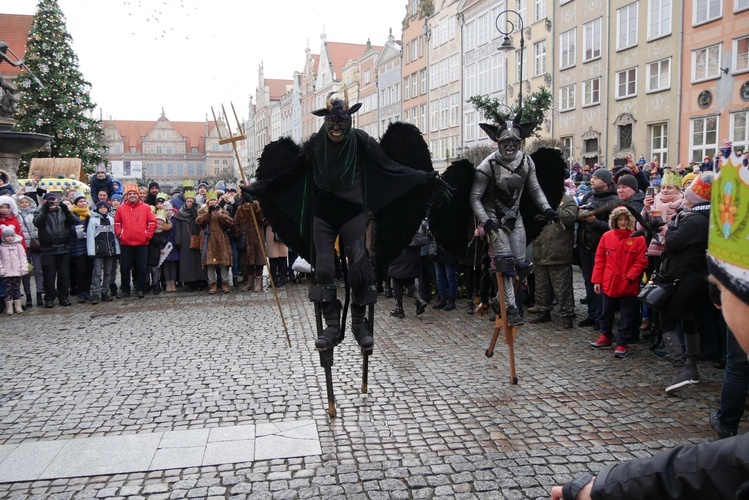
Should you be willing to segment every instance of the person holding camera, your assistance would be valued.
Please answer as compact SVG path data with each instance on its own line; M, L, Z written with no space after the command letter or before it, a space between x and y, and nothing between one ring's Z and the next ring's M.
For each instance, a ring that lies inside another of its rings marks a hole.
M206 195L206 203L198 211L196 223L202 230L200 234L200 251L202 258L202 266L207 269L209 286L209 295L217 292L217 278L221 278L223 293L229 293L229 269L232 265L232 251L227 232L232 228L234 222L226 210L218 206L218 199L216 191L208 191Z
M44 286L44 308L52 308L56 297L61 306L70 306L70 277L69 273L72 236L69 228L76 223L76 219L70 211L67 205L61 204L55 195L51 193L44 194L41 208L34 218L33 223L38 229L41 252L41 262Z

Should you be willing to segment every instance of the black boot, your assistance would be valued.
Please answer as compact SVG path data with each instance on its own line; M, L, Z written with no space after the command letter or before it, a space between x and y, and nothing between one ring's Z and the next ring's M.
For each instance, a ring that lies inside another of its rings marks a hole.
M510 307L507 307L507 320L509 326L520 326L524 325L524 319L519 313L518 309L514 306Z
M529 318L529 323L533 324L538 323L552 322L551 316L549 311L542 311L538 312Z
M677 333L672 331L670 332L664 332L662 336L665 348L675 370L674 376L671 382L666 388L666 393L671 394L685 386L691 384L690 370L686 363L686 357Z
M33 307L32 297L30 291L28 291L25 293L26 299L25 308L28 308Z
M44 305L43 294L42 292L37 292L36 295L36 304L39 308L40 307Z
M417 316L423 314L428 304L427 301L423 300L420 296L417 295L415 300L416 314Z
M434 309L444 309L447 304L446 299L444 296L440 295L438 297L438 302L431 307Z
M316 350L324 351L332 348L339 344L344 339L344 333L340 323L340 316L342 305L338 299L333 302L324 302L319 305L325 321L326 327L319 335L315 343Z
M444 308L445 311L450 311L455 309L455 297L449 296L448 296L445 307Z
M390 311L390 315L394 317L401 318L401 319L405 317L405 314L402 305L402 301L398 300L396 305L395 309L394 309Z
M361 348L365 350L372 350L374 342L371 331L369 329L369 324L366 318L366 306L351 305L352 318L352 331Z

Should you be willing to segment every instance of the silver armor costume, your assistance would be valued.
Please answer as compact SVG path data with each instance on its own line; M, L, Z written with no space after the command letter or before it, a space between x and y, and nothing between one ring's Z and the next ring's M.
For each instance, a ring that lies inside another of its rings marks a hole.
M508 269L511 259L516 264L525 261L526 245L526 232L518 209L523 189L526 189L534 202L542 212L551 208L537 180L535 165L529 156L518 150L512 160L508 162L497 151L486 158L478 167L473 183L470 198L471 207L477 219L483 226L490 218L498 223L500 229L497 233L487 234L497 267L497 271L503 274L506 303L508 308L516 306L513 284L514 269Z

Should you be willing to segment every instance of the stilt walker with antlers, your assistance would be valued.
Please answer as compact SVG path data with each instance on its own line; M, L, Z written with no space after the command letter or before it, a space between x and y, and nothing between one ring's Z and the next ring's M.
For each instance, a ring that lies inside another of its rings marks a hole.
M432 193L447 188L433 174L429 152L417 128L407 124L392 124L379 144L363 131L352 127L352 116L362 104L348 105L348 99L331 99L332 93L328 97L326 107L312 113L324 118L324 125L301 148L288 138L283 138L266 146L259 160L258 181L242 190L246 199L258 197L266 217L287 244L314 265L314 284L310 285L309 298L316 306L318 330L314 348L321 353L321 365L325 368L328 387L329 415L335 415L330 368L333 359L332 351L344 338L346 311L339 299L335 280L336 238L347 268L346 304L351 299L351 330L364 356L362 392L366 392L366 376L367 358L374 347L373 306L376 301L375 275L365 241L365 216L371 212L375 219L375 246L377 258L387 262L399 254L408 244L423 218Z

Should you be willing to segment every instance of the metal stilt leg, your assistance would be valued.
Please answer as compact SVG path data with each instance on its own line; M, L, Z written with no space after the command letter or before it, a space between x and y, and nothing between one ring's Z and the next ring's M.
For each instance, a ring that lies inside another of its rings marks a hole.
M335 397L333 387L332 372L334 348L331 348L323 351L319 351L320 361L320 365L324 368L328 406L328 413L330 417L336 417ZM323 330L322 312L319 302L315 302L314 305L315 317L318 334Z

